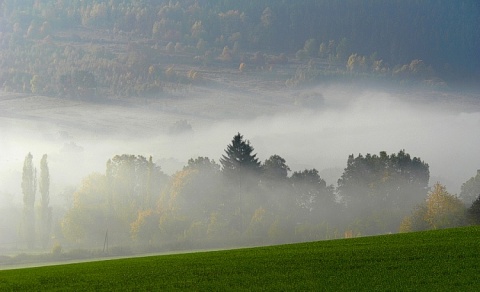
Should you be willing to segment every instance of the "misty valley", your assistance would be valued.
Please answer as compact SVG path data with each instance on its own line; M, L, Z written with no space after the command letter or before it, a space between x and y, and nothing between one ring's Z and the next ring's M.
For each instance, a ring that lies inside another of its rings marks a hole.
M446 2L424 1L347 1L350 5L330 0L297 2L279 1L22 1L0 0L0 269L16 265L156 253L233 248L304 242L480 225L480 116L478 4L473 1Z
M122 139L103 141L83 149L83 143L60 141L26 146L34 149L38 147L51 153L42 155L41 160L30 153L25 157L18 157L10 167L17 170L12 173L3 172L3 177L12 177L14 194L2 191L2 253L15 256L3 256L2 263L7 264L89 258L110 255L128 255L140 253L239 247L322 240L463 226L478 222L478 189L479 173L462 183L460 197L451 193L439 182L431 183L429 163L402 150L390 153L385 152L347 155L345 169L329 168L319 171L315 167L293 170L285 158L273 153L262 161L251 142L238 132L214 160L204 155L190 158L184 166L169 175L162 170L162 164L181 159L160 159L150 156L119 154L91 164L100 166L94 172L84 174L77 185L63 183L58 177L73 175L90 164L88 152L95 153L96 160L100 160L97 150L107 153L102 144L108 143L110 153ZM180 144L195 145L195 131L183 121L174 125L184 129L185 133L164 135L180 149L185 146ZM25 256L25 251L46 252L48 256ZM314 132L307 131L300 143L306 143ZM338 175L336 183L328 183L320 175L331 178ZM281 133L284 143L289 144L289 133ZM154 141L140 138L142 144ZM136 143L123 149L135 149ZM279 147L292 158L296 156ZM276 141L267 149L275 149ZM314 143L320 143L315 139L309 139Z

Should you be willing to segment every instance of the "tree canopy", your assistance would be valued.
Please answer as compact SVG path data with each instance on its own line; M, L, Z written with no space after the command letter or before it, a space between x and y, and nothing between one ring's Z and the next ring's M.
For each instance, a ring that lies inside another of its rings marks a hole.
M480 225L480 194L477 198L471 205L467 210L468 218L470 221L470 223Z
M290 167L286 164L286 160L278 155L272 155L269 159L265 160L264 164L263 165L263 171L264 175L267 179L276 180L283 180L287 178L289 170L290 171L291 171Z
M411 157L404 149L390 155L383 151L378 154L349 155L346 167L336 186L328 185L316 168L291 171L285 159L276 154L260 163L250 142L238 132L228 144L219 164L207 157L190 158L184 167L168 178L152 160L140 155L117 155L107 161L105 174L94 173L84 179L80 187L75 191L73 208L68 209L62 221L62 236L71 243L83 245L104 240L106 232L118 242L131 242L139 245L204 243L215 246L225 244L227 238L233 241L255 244L290 242L301 240L316 240L403 231L410 231L445 228L479 222L478 198L468 211L460 200L446 191L445 187L438 183L429 191L429 165L417 157Z
M167 182L167 176L152 162L152 158L147 159L140 155L130 155L124 154L115 156L107 161L105 174L94 173L84 179L81 185L74 193L74 205L67 213L62 222L62 230L67 238L78 243L91 243L103 239L107 230L119 240L128 240L133 232L137 234L139 229L131 228L131 224L146 214L148 214L147 210L153 209L159 200L161 193Z
M461 189L459 196L466 204L470 204L480 196L480 170L477 170L477 172L476 176L472 177L462 184Z
M429 165L416 157L412 158L403 149L396 154L387 155L386 151L376 155L368 154L364 156L360 154L356 157L350 155L347 162L347 166L338 182L338 193L345 202L351 216L369 216L365 209L387 212L392 216L393 221L390 221L385 228L392 229L397 227L406 210L410 210L414 205L418 203L424 198L427 191L429 176ZM383 220L382 224L387 223Z

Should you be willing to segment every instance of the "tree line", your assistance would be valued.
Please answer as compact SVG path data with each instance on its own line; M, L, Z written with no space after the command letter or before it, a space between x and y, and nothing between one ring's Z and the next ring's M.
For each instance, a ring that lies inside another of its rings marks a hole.
M439 182L429 189L429 165L417 157L412 157L403 150L389 155L385 152L347 157L347 165L336 186L326 184L315 168L292 172L282 156L272 155L262 163L257 156L251 143L238 133L233 138L218 163L207 157L191 158L183 169L168 177L151 158L134 155L117 155L107 161L105 173L93 173L85 178L74 194L73 205L57 224L55 238L64 244L84 247L103 246L107 236L111 244L122 245L134 244L148 246L198 244L202 246L231 246L235 244L267 244L326 239L443 228L480 223L480 173L463 184L460 196L449 194ZM25 222L31 222L32 192L36 183L30 155L25 160L23 188L25 201ZM40 191L44 195L48 175L42 174ZM34 233L30 224L24 229L29 243ZM48 200L42 195L41 211Z

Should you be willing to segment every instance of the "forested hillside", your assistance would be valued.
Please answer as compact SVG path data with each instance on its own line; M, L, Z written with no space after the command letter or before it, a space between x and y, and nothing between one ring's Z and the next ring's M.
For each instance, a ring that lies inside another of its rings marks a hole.
M26 92L63 96L106 96L154 95L173 85L195 83L201 78L194 69L223 65L238 68L272 69L273 65L283 65L298 61L306 63L315 58L335 76L344 76L339 70L351 74L371 74L385 78L429 80L434 83L473 82L478 78L480 63L478 51L480 47L479 2L472 0L450 1L378 1L374 0L354 1L311 0L299 1L235 1L231 0L219 1L192 0L174 1L106 1L98 0L76 1L26 1L4 0L0 5L0 50L0 85L5 91ZM190 73L177 71L173 65L186 64L194 67ZM318 73L306 78L318 78Z

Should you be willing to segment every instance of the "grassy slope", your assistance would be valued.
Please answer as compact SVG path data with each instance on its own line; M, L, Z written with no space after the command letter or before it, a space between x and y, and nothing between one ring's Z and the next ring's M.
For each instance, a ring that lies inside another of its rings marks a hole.
M178 289L218 291L231 290L347 290L393 290L428 289L432 291L445 290L472 290L480 287L478 272L480 265L479 247L480 237L480 226L456 229L331 241L234 250L136 258L13 270L0 271L0 290L82 290L86 289L99 290L169 290Z

